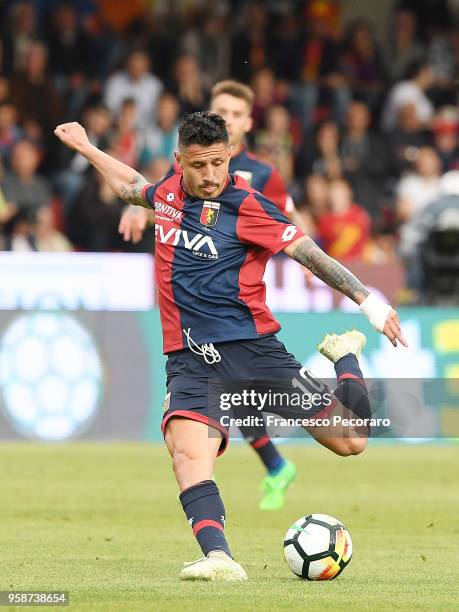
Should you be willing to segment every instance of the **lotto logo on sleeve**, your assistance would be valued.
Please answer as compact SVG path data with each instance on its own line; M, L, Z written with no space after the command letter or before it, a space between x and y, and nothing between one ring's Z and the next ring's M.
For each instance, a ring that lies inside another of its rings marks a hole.
M207 227L212 227L216 225L218 217L220 206L220 202L203 201L203 207L201 212L200 221L201 224Z
M286 227L281 237L281 241L287 242L293 239L297 232L297 227L293 225L291 225Z

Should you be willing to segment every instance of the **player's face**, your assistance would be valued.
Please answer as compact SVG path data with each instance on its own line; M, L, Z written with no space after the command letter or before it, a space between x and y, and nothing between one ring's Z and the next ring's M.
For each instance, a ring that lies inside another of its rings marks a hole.
M242 143L246 134L249 132L252 126L252 119L250 115L250 108L246 101L228 94L223 93L215 97L212 102L210 110L222 116L225 121L231 144L237 149Z
M220 194L224 187L227 179L229 162L231 155L232 147L226 143L221 142L208 146L203 146L194 144L186 147L181 147L178 153L176 153L176 159L183 171L183 175L187 192L191 195L204 199L215 198Z

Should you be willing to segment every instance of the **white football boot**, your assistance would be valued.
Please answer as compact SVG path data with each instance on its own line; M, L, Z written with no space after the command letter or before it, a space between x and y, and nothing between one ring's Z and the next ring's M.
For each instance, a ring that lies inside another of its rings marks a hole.
M211 551L208 556L191 563L184 563L184 567L180 574L180 579L185 580L197 580L221 582L247 580L247 574L243 568L223 551Z
M320 353L326 357L335 364L340 358L350 353L354 354L358 359L366 343L366 338L364 334L356 330L351 330L339 335L335 334L327 334L322 342L317 347Z

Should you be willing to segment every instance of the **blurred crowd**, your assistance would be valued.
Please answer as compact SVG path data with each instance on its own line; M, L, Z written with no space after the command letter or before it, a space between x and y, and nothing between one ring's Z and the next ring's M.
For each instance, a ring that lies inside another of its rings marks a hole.
M459 232L459 114L458 110L459 38L457 3L440 0L394 1L385 36L380 41L371 22L360 18L343 26L343 2L328 0L259 2L219 0L157 1L76 0L72 1L4 1L0 8L0 249L20 251L151 251L153 238L148 233L138 246L123 241L117 229L123 205L109 186L81 157L62 147L52 133L57 123L80 120L93 143L141 172L153 183L169 170L177 142L177 124L184 112L206 109L212 84L228 76L249 84L255 93L254 126L247 145L259 158L276 166L287 184L307 230L329 254L344 262L354 259L377 263L403 261L407 268L408 299L417 300L424 290L432 271L426 262L426 253L441 254L458 266L454 241Z

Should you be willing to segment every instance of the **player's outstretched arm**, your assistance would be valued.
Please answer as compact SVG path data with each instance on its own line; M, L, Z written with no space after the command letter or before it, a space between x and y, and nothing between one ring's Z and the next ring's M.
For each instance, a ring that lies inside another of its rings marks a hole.
M130 167L105 153L90 143L85 130L78 122L72 122L57 126L54 133L65 145L83 155L104 177L120 198L130 204L147 207L149 206L143 196L143 188L149 183L142 175Z
M309 269L329 286L341 292L359 305L361 310L368 318L377 331L386 335L393 345L397 347L397 340L407 347L407 343L402 334L400 326L400 322L397 312L374 295L369 292L366 288L350 271L337 261L328 255L310 238L305 236L287 246L283 251L288 255Z

